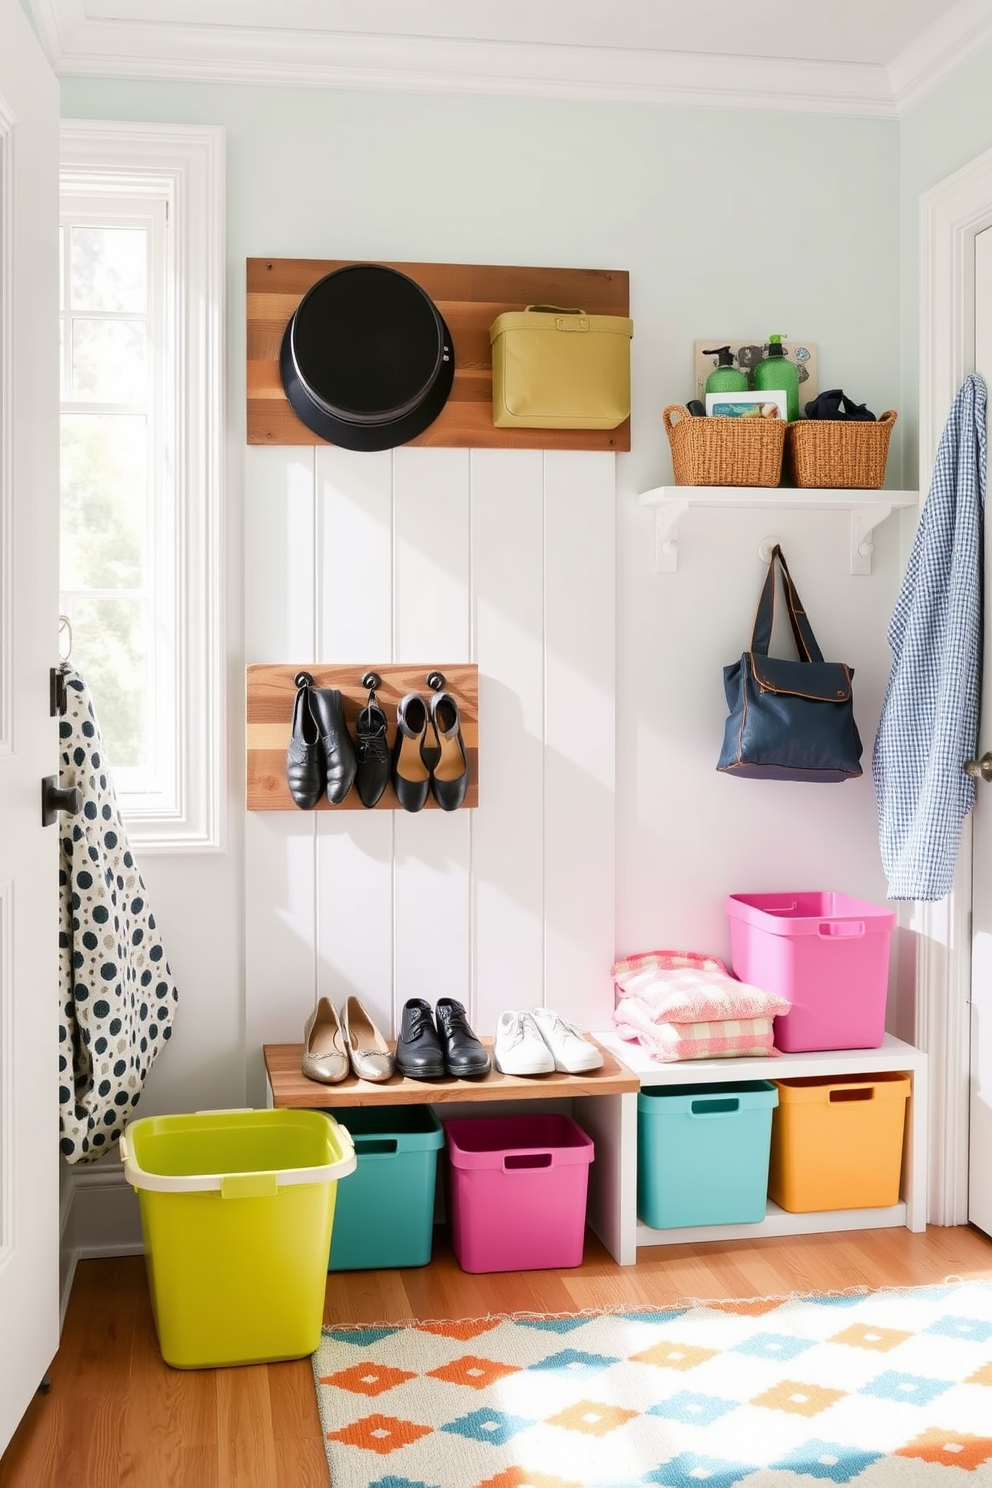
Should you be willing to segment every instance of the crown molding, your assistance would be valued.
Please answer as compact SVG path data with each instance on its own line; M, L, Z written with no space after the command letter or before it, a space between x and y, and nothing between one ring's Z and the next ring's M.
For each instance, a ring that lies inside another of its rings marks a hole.
M118 21L89 17L85 0L28 0L46 53L58 77L96 77L344 89L609 102L898 119L992 39L992 0L961 0L888 65L648 50L309 31L227 25Z
M900 53L888 67L892 97L898 117L903 117L924 98L950 77L973 56L992 43L992 0L960 0L957 4Z
M603 48L320 33L256 28L120 23L87 18L84 0L31 0L42 43L57 76L150 79L580 100L896 118L888 75L884 66Z

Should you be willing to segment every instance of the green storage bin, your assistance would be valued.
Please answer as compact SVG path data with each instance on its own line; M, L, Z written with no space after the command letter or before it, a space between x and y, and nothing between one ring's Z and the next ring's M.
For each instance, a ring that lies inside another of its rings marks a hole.
M334 1112L337 1121L349 1131L355 1146L357 1170L338 1196L328 1262L328 1270L380 1269L424 1266L431 1260L438 1151L444 1146L444 1131L431 1106L348 1107Z
M175 1368L199 1368L273 1362L310 1355L320 1343L327 1260L340 1178L351 1180L356 1165L350 1135L329 1113L292 1109L197 1113L143 1118L128 1125L119 1143L125 1175L138 1194L153 1311L163 1360Z
M778 1104L778 1089L769 1081L744 1081L732 1083L683 1085L644 1089L638 1095L637 1213L641 1222L658 1229L761 1222L765 1218L773 1108Z

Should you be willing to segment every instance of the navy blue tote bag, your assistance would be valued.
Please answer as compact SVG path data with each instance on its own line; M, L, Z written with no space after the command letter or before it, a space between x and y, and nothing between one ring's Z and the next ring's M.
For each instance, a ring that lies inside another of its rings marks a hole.
M843 663L825 662L810 626L780 547L774 546L755 617L750 650L724 669L724 685L729 712L717 770L749 778L795 781L836 782L861 776L862 745L854 718L852 685L853 669ZM768 657L774 615L777 570L781 570L786 606L799 657L798 661Z

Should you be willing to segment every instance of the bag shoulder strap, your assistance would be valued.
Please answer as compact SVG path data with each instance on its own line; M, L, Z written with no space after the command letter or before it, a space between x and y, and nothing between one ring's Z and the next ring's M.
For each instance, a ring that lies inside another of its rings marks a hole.
M776 565L781 569L785 599L790 623L801 662L823 662L823 657L790 574L781 547L777 543L772 550L768 571L758 602L752 636L751 651L767 657L772 633L776 595Z

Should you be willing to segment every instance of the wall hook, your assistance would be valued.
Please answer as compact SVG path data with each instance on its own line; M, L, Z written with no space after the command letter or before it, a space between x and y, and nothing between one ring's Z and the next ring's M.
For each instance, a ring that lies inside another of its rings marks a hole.
M377 691L382 685L380 676L377 672L370 670L363 674L361 681L361 686L369 691Z
M758 555L761 561L766 565L770 564L773 550L779 544L779 540L775 537L765 537L759 542L758 549Z
M435 670L427 674L426 681L427 686L434 691L440 691L444 689L446 685L446 680L443 674L439 671Z
M294 684L298 689L307 686L314 687L314 680L311 674L305 670L301 670L296 675L294 679Z

